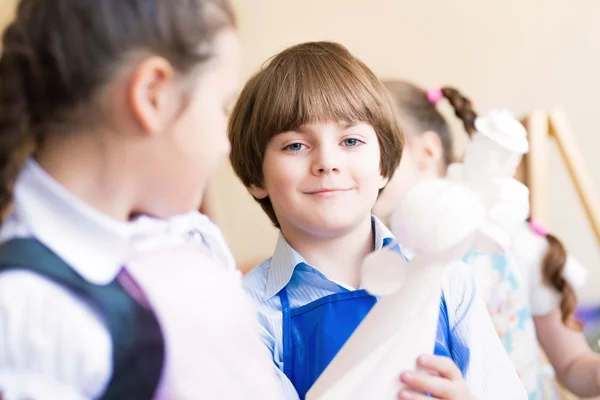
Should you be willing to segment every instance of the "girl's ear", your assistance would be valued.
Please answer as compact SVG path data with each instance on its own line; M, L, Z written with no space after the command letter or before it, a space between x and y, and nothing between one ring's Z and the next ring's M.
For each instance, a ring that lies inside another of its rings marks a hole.
M421 170L430 170L434 168L438 168L443 159L443 148L440 137L434 131L428 131L413 138L412 146L412 150L417 167Z
M180 105L173 101L173 94L175 87L175 72L171 64L164 57L152 56L139 63L133 72L127 88L128 103L139 125L146 134L153 135L162 132Z

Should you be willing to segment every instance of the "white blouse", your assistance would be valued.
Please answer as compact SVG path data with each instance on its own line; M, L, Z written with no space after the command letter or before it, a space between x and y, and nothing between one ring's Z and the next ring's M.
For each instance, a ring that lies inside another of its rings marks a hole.
M110 381L112 373L112 344L109 332L97 311L63 287L35 273L16 269L0 273L0 392L5 400L30 398L39 399L89 399L101 396ZM66 261L80 275L91 283L104 284L113 281L121 269L134 254L142 254L146 250L195 238L202 239L212 250L212 257L227 265L238 283L228 287L236 295L242 292L239 273L232 272L233 259L217 227L207 218L196 212L166 221L143 217L133 222L127 223L111 220L77 199L54 180L36 163L30 159L20 175L15 188L14 211L0 228L0 243L19 237L35 237ZM268 398L277 398L275 379L271 376L268 355L264 356L265 369L260 368L260 356L253 377L255 385L265 385ZM209 366L204 369L208 380L229 380L225 386L235 387L235 375L223 369L212 371ZM227 315L228 319L246 321L245 310L241 308L238 315ZM197 312L202 313L202 307L218 310L220 302L199 305ZM226 344L215 351L231 360ZM239 370L249 368L241 353ZM203 341L204 330L199 329L196 340ZM255 359L256 352L248 351L248 357ZM255 343L249 339L248 346L252 347ZM256 345L261 346L257 336Z

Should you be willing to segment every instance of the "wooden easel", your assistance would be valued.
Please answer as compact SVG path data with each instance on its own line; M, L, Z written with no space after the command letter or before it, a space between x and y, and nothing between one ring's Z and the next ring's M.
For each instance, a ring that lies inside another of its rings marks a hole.
M559 150L562 159L567 168L570 177L573 182L579 198L583 206L588 220L599 244L600 244L600 199L593 182L584 165L583 159L576 144L564 113L560 111L552 111L548 113L541 111L534 111L521 120L527 130L530 147L529 153L525 157L521 178L530 190L531 217L547 225L549 212L548 201L548 188L549 184L547 147L549 139L553 139ZM578 398L559 385L563 400L573 400ZM544 354L544 362L548 362Z
M548 207L548 186L549 186L547 149L548 139L553 139L556 144L585 211L588 220L597 240L600 246L600 200L593 181L585 167L583 159L572 134L565 114L561 111L552 111L548 113L541 111L534 111L522 120L528 132L528 137L531 148L524 161L524 183L530 188L531 217L547 225L549 212Z

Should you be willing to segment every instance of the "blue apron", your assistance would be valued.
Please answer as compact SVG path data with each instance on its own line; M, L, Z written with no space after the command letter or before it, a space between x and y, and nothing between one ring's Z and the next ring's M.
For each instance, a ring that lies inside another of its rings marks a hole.
M284 372L295 388L302 400L307 392L361 322L376 302L376 297L363 290L350 291L329 295L301 307L291 309L285 286L279 294L282 303L283 325L283 364ZM452 352L446 304L442 295L434 354L452 358Z

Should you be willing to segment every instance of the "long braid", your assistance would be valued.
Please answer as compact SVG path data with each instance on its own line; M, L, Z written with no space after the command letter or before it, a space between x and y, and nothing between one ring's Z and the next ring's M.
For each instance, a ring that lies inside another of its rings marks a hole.
M548 248L542 260L542 276L545 284L554 288L561 294L560 306L562 322L573 330L582 330L582 323L575 319L573 315L577 305L577 299L575 291L568 281L564 277L564 271L567 258L567 254L565 249L561 242L553 235L547 233L546 238L548 244Z
M3 53L0 57L0 220L4 219L9 210L12 201L14 184L25 159L36 149L37 141L32 122L34 118L31 111L31 102L25 76L31 69L31 54L29 54L26 39L19 28L18 14L17 19L6 28L2 38ZM24 8L26 1L21 4L20 10Z
M450 103L454 109L456 116L461 119L468 134L471 135L476 131L474 124L478 114L474 110L471 101L456 89L452 87L444 87L441 89L444 96Z

